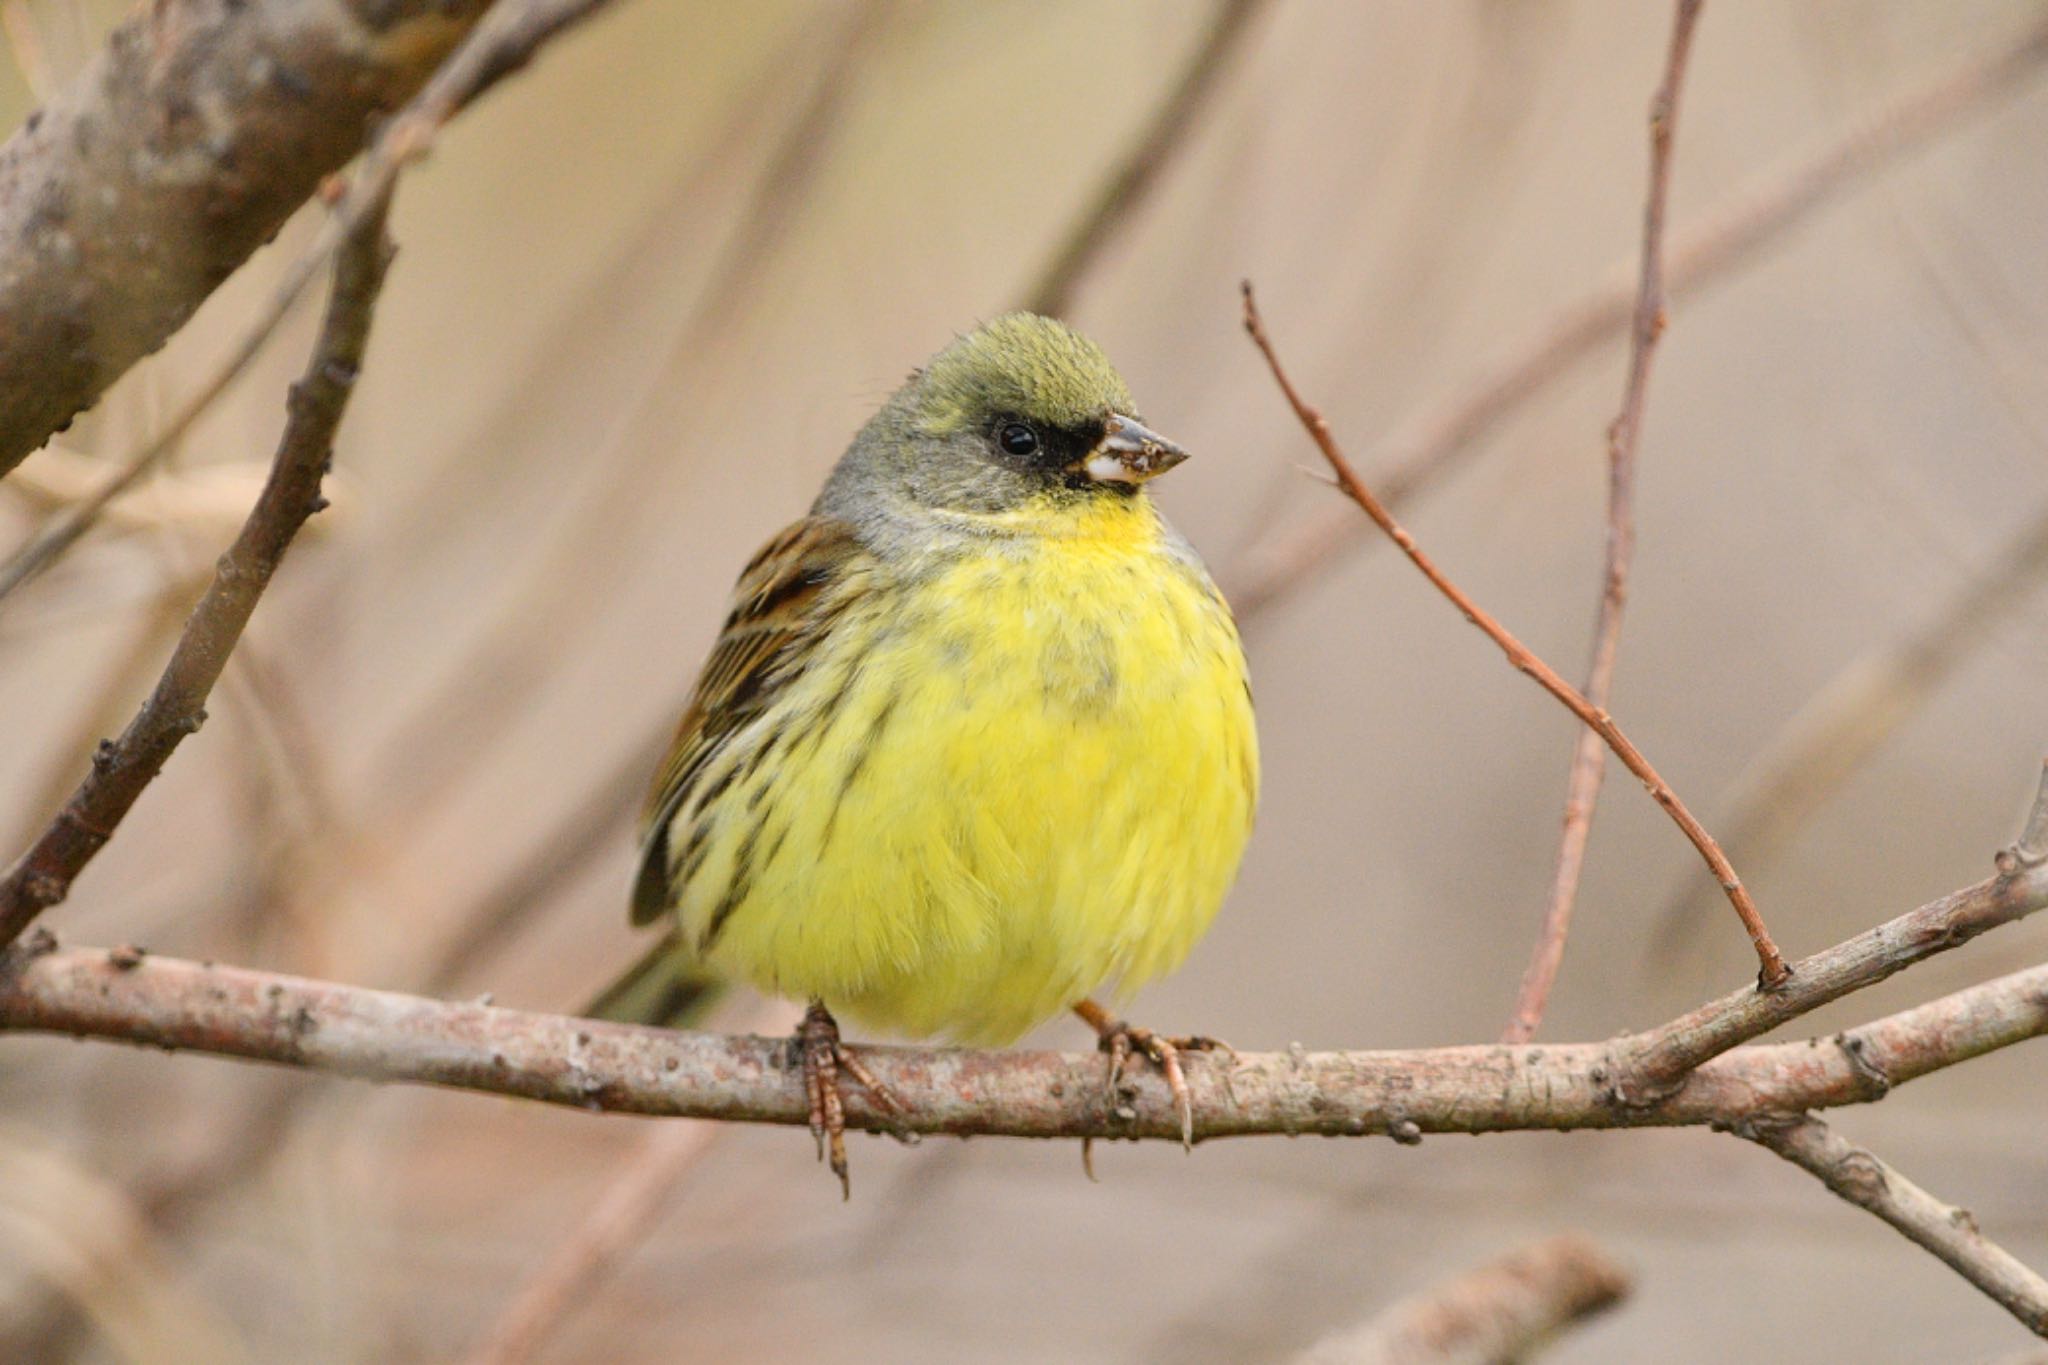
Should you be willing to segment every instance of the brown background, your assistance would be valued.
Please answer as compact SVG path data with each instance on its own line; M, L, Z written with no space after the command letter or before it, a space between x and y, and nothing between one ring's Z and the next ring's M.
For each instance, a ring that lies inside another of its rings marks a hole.
M805 503L863 415L951 332L1013 304L1176 71L1206 20L1194 4L899 4L871 23L826 138L772 182L762 169L848 32L844 6L639 0L590 25L454 127L398 199L400 256L338 457L340 493L256 617L245 673L52 922L65 935L410 988L463 915L679 705L738 563ZM1104 1149L1091 1186L1071 1149L1003 1141L854 1144L856 1200L842 1207L800 1132L726 1132L644 1244L566 1323L552 1359L1269 1359L1451 1270L1551 1230L1586 1228L1640 1273L1634 1301L1557 1349L1557 1360L1970 1359L2020 1345L2019 1329L1939 1264L1763 1153L1703 1132L1213 1145ZM1151 420L1197 453L1161 490L1168 511L1226 577L1258 537L1333 498L1237 324L1235 282L1251 275L1295 374L1369 469L1374 436L1449 391L1635 251L1644 178L1643 115L1670 19L1662 4L1293 3L1274 6L1156 196L1084 288L1072 316L1116 357ZM1651 392L1640 488L1640 553L1614 708L1675 785L1710 816L1750 759L1844 666L1926 621L2046 505L2048 88L2038 83L1789 235L1757 266L1676 308ZM1138 1003L1143 1021L1257 1047L1411 1045L1492 1038L1505 1018L1547 885L1572 724L1393 557L1375 549L1247 624L1267 765L1261 825L1232 904L1187 968ZM165 1358L437 1360L472 1342L650 1130L478 1097L319 1087L241 1178L91 1295ZM2004 612L1981 649L1753 883L1787 952L1807 953L1982 874L2014 825L2048 734L2048 599ZM1703 21L1679 136L1674 221L1691 221L1869 104L2028 21L2027 4L1713 1ZM277 1078L227 1064L21 1039L0 1048L0 1163L43 1173L0 1195L5 1303L118 1222L49 1214L24 1190L147 1188L243 1124ZM0 613L0 828L18 842L142 689L128 658L169 582L210 562L241 509L232 497L163 526L103 531ZM1600 570L1605 428L1622 387L1618 344L1544 394L1411 516L1419 536L1476 596L1571 675L1581 670ZM1753 966L1726 906L1707 908L1678 961L1652 961L1647 940L1692 854L1631 782L1610 785L1547 1038L1604 1036L1741 984ZM2036 1265L2048 1264L2039 1055L2020 1048L1936 1077L1840 1122ZM468 966L452 989L536 1008L572 1007L635 950L623 913L631 857L623 827L522 929ZM74 453L129 452L210 364L314 224L305 214L65 441ZM188 440L174 484L266 456L314 319L308 307ZM2044 930L2023 926L1812 1020L1822 1030L2038 960ZM118 16L111 6L27 0L60 79ZM10 127L33 102L25 74L4 64L0 101ZM0 526L25 534L33 504L0 486Z

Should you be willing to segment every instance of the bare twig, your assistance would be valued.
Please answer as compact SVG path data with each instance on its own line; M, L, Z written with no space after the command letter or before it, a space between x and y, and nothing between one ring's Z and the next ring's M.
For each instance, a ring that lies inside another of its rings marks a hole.
M1934 1255L2007 1310L2037 1336L2048 1337L2048 1282L1982 1233L1970 1212L1935 1198L1868 1151L1847 1141L1810 1114L1762 1115L1724 1126L1735 1134L1763 1146L1822 1180L1833 1193L1873 1214Z
M1789 230L1909 154L1981 117L2023 88L2048 59L2048 19L2031 24L2013 40L1963 62L1923 85L1879 102L1815 149L1791 160L1695 222L1672 233L1668 277L1669 291L1678 299L1721 281L1785 237ZM1634 273L1618 267L1611 276L1544 322L1472 383L1397 425L1376 447L1369 462L1383 501L1393 510L1441 482L1509 416L1629 326L1636 289ZM1349 547L1371 543L1345 508L1330 508L1276 531L1251 549L1225 578L1225 588L1240 618L1249 618L1338 562Z
M1788 721L1750 765L1727 802L1725 847L1754 874L1775 864L1789 846L1796 831L1884 745L2004 623L2010 623L2015 602L2048 575L2048 509L2011 540L1984 574L1965 585L1930 622L1905 638L1863 654L1841 670ZM1667 958L1679 949L1697 909L1701 888L1691 877L1661 912L1652 939L1652 952Z
M1219 0L1208 28L1173 87L1155 109L1143 133L1075 222L1033 285L1025 291L1024 309L1045 315L1063 315L1071 308L1079 284L1150 196L1165 168L1190 135L1267 0Z
M166 457L192 425L257 353L300 294L342 243L377 210L403 167L425 155L442 125L492 83L522 66L545 40L609 0L496 0L489 11L413 99L388 122L364 154L360 167L315 239L290 266L229 353L153 441L92 496L72 505L0 567L0 599L42 570L88 530L106 505Z
M1510 663L1553 695L1608 745L1679 827L1713 871L1749 935L1760 962L1759 987L1766 992L1782 987L1788 974L1785 963L1741 881L1715 841L1605 710L1594 706L1443 574L1356 474L1336 442L1324 416L1296 392L1264 330L1249 281L1244 286L1244 323L1297 417L1330 464L1344 492L1403 550L1434 586L1503 651Z
M1621 409L1608 430L1609 486L1605 569L1584 698L1595 710L1604 710L1610 699L1635 541L1634 483L1649 376L1656 344L1665 326L1664 235L1680 94L1702 0L1678 0L1664 76L1650 106L1650 163L1638 290L1631 332L1630 358ZM1569 776L1554 876L1535 951L1520 986L1514 1012L1502 1038L1508 1043L1527 1042L1540 1024L1563 957L1597 802L1604 779L1606 750L1599 735L1588 728L1577 735Z
M332 440L357 376L390 250L383 232L385 197L371 200L337 264L330 302L306 375L291 389L287 423L266 485L189 621L154 690L117 741L104 742L93 758L90 772L48 827L0 881L0 946L12 942L40 912L65 898L75 877L104 844L180 742L204 723L205 703L297 529L321 507L320 483L332 453Z
M1560 1330L1615 1305L1631 1291L1631 1277L1591 1240L1577 1233L1553 1236L1468 1270L1388 1307L1363 1325L1328 1337L1298 1358L1299 1365L1475 1365L1520 1360Z
M809 1110L784 1040L665 1031L437 1000L256 971L33 941L0 958L0 1030L43 1031L259 1060L384 1082L454 1086L594 1110L805 1125ZM1187 1072L1197 1138L1286 1133L1412 1138L1420 1133L1686 1125L1872 1101L1911 1079L2048 1031L2048 965L1996 979L1820 1042L1750 1045L1716 1057L1658 1093L1625 1093L1618 1080L1640 1040L1538 1047L1492 1045L1381 1052L1207 1055ZM847 1095L849 1126L868 1130L1012 1136L1181 1139L1181 1118L1163 1081L1150 1073L1129 1076L1120 1107L1105 1105L1101 1055L878 1047L861 1047L861 1058L908 1107L907 1116L873 1107L861 1091ZM1896 956L1855 976L1866 984L1981 931L1968 891L1940 900L1801 966L1883 950ZM2009 899L2035 910L2048 906L2048 864L1997 882ZM1800 996L1808 1010L1836 995Z
M2048 766L2044 766L2041 783L2020 841L1998 853L1996 876L1937 900L1798 963L1787 986L1777 992L1738 991L1702 1006L1655 1030L1624 1041L1617 1091L1627 1103L1661 1094L1699 1064L1815 1008L1873 984L1914 963L2041 909L2048 855Z

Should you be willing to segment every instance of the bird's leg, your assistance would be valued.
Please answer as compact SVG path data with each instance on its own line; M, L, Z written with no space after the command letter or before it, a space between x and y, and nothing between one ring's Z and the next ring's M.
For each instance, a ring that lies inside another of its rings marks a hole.
M1203 1036L1169 1037L1112 1017L1104 1008L1092 1000L1084 1000L1073 1007L1074 1012L1097 1032L1100 1049L1109 1055L1108 1087L1113 1098L1129 1058L1135 1053L1150 1058L1162 1071L1180 1119L1184 1149L1192 1149L1193 1129L1192 1101L1181 1057L1188 1052L1223 1051L1235 1059L1235 1050L1220 1040ZM1087 1149L1084 1142L1084 1164L1087 1160Z
M830 1168L841 1182L843 1197L850 1199L850 1175L844 1140L845 1114L837 1077L844 1070L867 1090L876 1107L893 1114L904 1113L904 1105L841 1042L837 1022L822 1002L813 1000L806 1011L796 1039L808 1103L809 1126L817 1142L820 1160L829 1159Z

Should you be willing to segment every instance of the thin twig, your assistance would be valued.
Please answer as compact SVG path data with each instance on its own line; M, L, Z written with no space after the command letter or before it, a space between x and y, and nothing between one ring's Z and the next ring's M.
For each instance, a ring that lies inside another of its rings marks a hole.
M391 252L383 228L387 197L370 200L337 262L329 305L307 371L289 393L288 419L265 487L189 620L155 688L118 740L102 742L82 783L40 836L0 880L0 945L11 943L42 911L64 899L77 875L106 842L182 740L204 723L206 701L299 526L321 508L320 484L332 454L333 438L359 371L373 312Z
M2048 509L2043 509L2004 549L1985 573L1964 585L1930 622L1905 638L1863 654L1838 671L1762 749L1726 801L1725 846L1754 875L1766 874L1788 848L1796 831L1884 745L2003 624L2011 625L2015 603L2048 574ZM1680 949L1705 889L1690 877L1662 910L1651 936L1652 954L1667 959Z
M1363 1325L1330 1336L1297 1358L1297 1365L1476 1365L1480 1362L1520 1361L1560 1330L1615 1305L1632 1290L1631 1277L1596 1244L1581 1234L1565 1234L1545 1239L1475 1267L1389 1306Z
M1648 1101L1667 1091L1696 1066L1820 1006L1882 980L1905 967L2040 910L2048 853L2048 765L2044 765L2040 783L2020 841L1998 853L1994 877L1928 904L1798 963L1787 986L1774 992L1736 991L1653 1030L1622 1042L1616 1093L1626 1102Z
M48 566L88 530L108 504L169 455L189 429L256 354L325 263L383 202L401 169L426 155L441 126L493 83L522 66L546 40L609 0L496 0L490 10L413 99L383 127L313 242L294 260L230 352L153 441L90 497L74 503L0 566L0 600Z
M1392 539L1433 584L1503 651L1511 665L1532 678L1603 739L1685 834L1716 876L1748 933L1760 962L1759 987L1765 993L1782 987L1788 974L1785 963L1747 892L1715 841L1605 710L1592 705L1443 574L1359 478L1335 440L1323 415L1299 395L1281 364L1263 328L1251 286L1244 283L1244 323L1298 419L1329 462L1345 493Z
M1670 293L1681 299L1731 275L1812 215L1914 151L1958 130L2017 93L2048 61L2048 20L2041 20L1997 48L1965 60L1925 84L1878 102L1808 154L1795 157L1691 224L1681 224L1671 235L1668 278ZM1395 510L1447 478L1487 435L1630 324L1635 293L1634 272L1619 268L1578 300L1559 310L1466 387L1398 424L1376 445L1369 463L1384 503ZM1223 579L1239 619L1248 619L1339 562L1349 547L1371 543L1348 509L1330 508L1263 537Z
M1269 0L1219 0L1208 28L1173 87L1155 109L1143 133L1071 227L1033 285L1025 291L1025 310L1051 316L1064 315L1071 307L1081 282L1150 196L1166 168L1189 137L1220 86L1220 79Z
M1763 1115L1726 1125L1732 1133L1763 1146L1819 1178L1833 1193L1873 1214L1934 1255L2007 1310L2034 1334L2048 1338L2048 1281L1984 1235L1969 1212L1938 1200L1867 1150L1845 1140L1812 1115Z
M1605 569L1584 696L1595 710L1604 710L1610 700L1635 542L1634 483L1651 362L1666 323L1663 242L1680 97L1693 34L1703 0L1678 0L1664 75L1651 104L1649 186L1645 207L1639 283L1632 327L1630 357L1621 410L1608 429L1609 481ZM1506 1043L1526 1042L1540 1025L1562 960L1597 802L1604 779L1606 750L1596 732L1585 728L1575 740L1552 884L1535 950L1521 982L1514 1012L1502 1036Z

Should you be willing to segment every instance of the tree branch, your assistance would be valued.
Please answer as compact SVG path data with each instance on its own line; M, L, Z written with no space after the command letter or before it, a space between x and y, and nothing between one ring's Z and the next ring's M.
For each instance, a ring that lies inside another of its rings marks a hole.
M1649 376L1656 345L1666 324L1663 244L1680 94L1702 0L1678 0L1664 75L1651 104L1649 187L1645 205L1639 281L1631 333L1630 358L1621 409L1608 429L1609 489L1605 567L1590 664L1583 695L1593 708L1604 711L1610 699L1635 541L1634 483ZM1528 1041L1539 1026L1562 961L1596 806L1605 775L1606 749L1594 729L1581 729L1574 745L1552 885L1534 952L1519 987L1515 1009L1502 1039L1510 1044Z
M1622 1043L1624 1070L1617 1083L1624 1099L1632 1103L1664 1092L1699 1064L1815 1008L1882 980L1909 965L2044 908L2048 898L2048 765L2044 765L2040 783L2021 841L1997 855L1998 875L1917 909L1798 963L1787 985L1774 993L1743 989L1709 1003L1653 1031Z
M1573 1233L1546 1239L1473 1268L1388 1307L1362 1326L1333 1335L1297 1358L1297 1365L1476 1365L1480 1362L1519 1361L1559 1330L1616 1304L1631 1291L1631 1277L1590 1239Z
M1766 991L1782 987L1788 973L1785 963L1740 879L1713 838L1606 711L1591 704L1546 663L1448 579L1360 479L1341 450L1321 412L1305 401L1294 387L1265 332L1249 281L1243 285L1244 326L1267 362L1280 389L1303 426L1331 466L1343 491L1397 544L1429 581L1502 650L1510 664L1536 681L1602 739L1678 826L1714 873L1750 937L1760 963L1759 987Z
M0 880L0 945L11 943L43 910L65 898L74 879L104 844L182 740L199 729L205 718L205 703L289 544L303 523L324 505L319 488L331 458L333 439L361 364L375 302L391 255L383 229L387 197L371 198L338 261L328 309L306 373L289 393L289 416L266 484L187 624L152 693L117 741L103 741L84 780L47 828Z
M0 957L0 1031L51 1032L282 1064L385 1083L427 1084L510 1095L588 1110L803 1125L809 1110L785 1040L666 1031L427 998L122 950L56 949L44 935ZM1659 1095L1624 1095L1616 1083L1628 1040L1537 1047L1490 1045L1375 1052L1206 1054L1187 1072L1198 1139L1271 1133L1417 1138L1425 1133L1689 1126L1872 1101L1918 1077L2048 1031L2048 965L1988 982L1824 1040L1750 1045L1711 1060ZM1102 1055L863 1046L860 1057L907 1105L907 1117L875 1109L858 1087L846 1095L849 1126L866 1130L1052 1138L1181 1138L1180 1119L1163 1082L1150 1073L1131 1073L1110 1103ZM2019 878L2037 904L2048 904L2048 869L2034 868Z
M482 0L167 0L140 8L73 83L0 145L0 475L64 426L130 366L165 343L221 281L273 235L322 180L357 152L370 121L401 106L484 11Z
M1768 1115L1725 1125L1734 1134L1763 1146L1819 1178L1834 1194L1872 1213L1933 1254L2006 1309L2036 1335L2048 1337L2048 1282L1982 1233L1968 1211L1947 1204L1920 1188L1867 1150L1848 1142L1811 1115Z
M401 168L425 155L442 125L492 84L525 64L541 44L609 0L495 0L490 10L412 99L380 131L313 243L292 263L235 346L145 449L90 497L69 507L0 567L0 598L41 571L86 532L109 502L165 458L189 428L252 359L323 265L388 195ZM11 466L0 443L0 470Z

